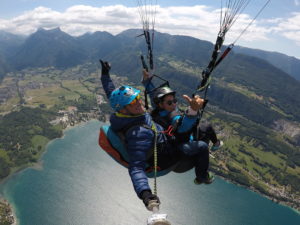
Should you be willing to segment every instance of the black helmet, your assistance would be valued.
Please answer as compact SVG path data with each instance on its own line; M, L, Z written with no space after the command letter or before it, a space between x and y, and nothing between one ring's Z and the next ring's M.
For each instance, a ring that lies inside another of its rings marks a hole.
M155 104L159 104L159 103L163 97L170 94L174 95L177 93L174 91L169 87L165 86L163 87L161 87L157 89L154 93L153 100Z

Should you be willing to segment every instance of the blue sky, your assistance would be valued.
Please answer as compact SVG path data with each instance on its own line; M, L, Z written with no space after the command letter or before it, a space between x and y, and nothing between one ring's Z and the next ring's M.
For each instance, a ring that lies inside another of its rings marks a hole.
M11 33L28 35L34 32L41 27L48 29L59 27L64 31L75 36L80 35L86 32L107 31L113 34L117 34L126 29L133 28L141 28L140 18L137 9L137 0L24 0L0 0L0 29ZM238 40L237 45L253 48L280 52L300 59L300 0L271 0L268 6L244 35ZM209 41L214 43L219 27L219 11L222 0L152 0L152 2L157 2L156 30L172 34L186 35ZM226 36L225 44L229 44L234 41L243 29L255 15L267 0L251 0L244 12L231 29Z

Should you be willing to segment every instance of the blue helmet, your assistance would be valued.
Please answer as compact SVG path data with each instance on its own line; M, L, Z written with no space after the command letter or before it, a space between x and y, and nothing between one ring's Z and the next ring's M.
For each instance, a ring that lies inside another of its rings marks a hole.
M129 104L139 95L140 92L141 91L130 86L129 86L124 85L116 89L112 92L110 97L109 99L111 107L116 111L118 111L122 109L124 107Z

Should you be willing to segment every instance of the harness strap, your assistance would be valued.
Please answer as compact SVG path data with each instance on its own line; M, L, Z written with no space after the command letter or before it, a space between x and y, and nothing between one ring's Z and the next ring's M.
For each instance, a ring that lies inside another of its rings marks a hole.
M157 168L158 170L157 166L158 162L156 161L158 161L157 150L157 132L158 134L157 129L155 124L152 120L152 124L151 128L154 132L154 150L153 148L154 152L154 186L153 191L154 189L154 194L157 195L157 180L156 182L157 174Z

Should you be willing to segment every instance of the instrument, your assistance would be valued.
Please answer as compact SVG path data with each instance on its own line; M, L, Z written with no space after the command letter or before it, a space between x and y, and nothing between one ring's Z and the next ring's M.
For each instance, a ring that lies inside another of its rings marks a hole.
M167 219L167 214L160 214L159 211L159 203L156 202L158 201L153 200L155 201L150 201L149 204L148 209L154 213L149 217L147 221L147 225L171 225L171 224Z

